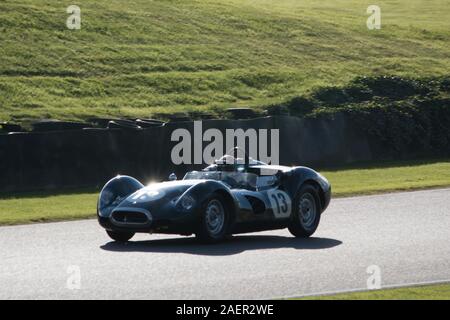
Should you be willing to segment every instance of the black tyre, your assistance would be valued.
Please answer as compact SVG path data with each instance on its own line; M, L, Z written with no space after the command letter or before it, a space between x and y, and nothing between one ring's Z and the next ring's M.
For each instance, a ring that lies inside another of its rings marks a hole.
M143 129L134 122L135 121L123 120L116 120L112 121L109 121L107 128L112 129L132 130L141 130Z
M106 231L110 238L118 242L126 242L131 239L134 235L136 233L130 232L122 232L110 231L108 230Z
M321 208L318 194L316 189L311 185L303 185L294 200L292 209L293 211L290 224L288 228L291 233L296 237L300 237L304 238L309 237L315 232L320 222Z
M196 234L197 239L204 243L215 243L224 240L227 236L230 219L229 210L224 197L219 194L214 194L206 200L201 210L201 221L199 229Z

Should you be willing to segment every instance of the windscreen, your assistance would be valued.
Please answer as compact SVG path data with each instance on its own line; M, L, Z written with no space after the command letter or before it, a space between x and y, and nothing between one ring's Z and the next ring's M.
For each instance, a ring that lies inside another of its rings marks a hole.
M184 180L195 180L199 179L212 180L220 181L226 184L231 188L252 189L256 188L257 175L252 173L242 172L234 172L212 171L207 172L203 171L192 171L185 174Z

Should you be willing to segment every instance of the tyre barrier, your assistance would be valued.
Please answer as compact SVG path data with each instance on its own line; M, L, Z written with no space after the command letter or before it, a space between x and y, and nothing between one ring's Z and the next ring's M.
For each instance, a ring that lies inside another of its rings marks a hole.
M137 124L133 121L129 120L116 120L112 121L109 121L109 122L107 126L108 129L113 129L132 130L142 130L142 127Z
M148 119L136 119L135 122L135 124L142 128L158 127L164 125L164 123L165 122L156 120Z
M213 114L205 112L189 112L188 114L191 119L195 119L208 120L214 119L217 117L213 115Z
M110 121L114 121L119 120L121 119L113 118L90 118L86 120L94 126L92 127L103 128L107 128L108 125Z
M256 114L254 110L250 108L228 108L227 111L230 115L232 119L237 119L235 120L242 119L251 119L256 117Z
M187 122L192 121L190 117L186 114L182 113L176 113L168 116L170 122L174 123L175 122Z
M76 130L83 129L91 126L89 123L75 122L64 121L52 120L45 121L40 121L32 123L32 131L35 132L44 132L55 131Z
M26 131L22 128L22 126L18 124L14 124L6 122L2 122L4 123L0 123L0 133L20 132Z

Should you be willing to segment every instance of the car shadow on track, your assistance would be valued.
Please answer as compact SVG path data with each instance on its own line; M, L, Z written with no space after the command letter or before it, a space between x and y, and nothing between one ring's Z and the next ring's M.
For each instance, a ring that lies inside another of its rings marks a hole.
M211 245L199 244L194 237L187 238L163 239L140 241L132 241L125 243L110 242L100 247L104 250L118 252L138 252L161 253L184 253L196 255L200 255L223 256L237 254L246 251L265 249L269 249L290 248L302 250L323 249L331 248L342 244L342 241L334 239L313 237L305 239L268 235L254 235L246 236L234 236L223 242Z

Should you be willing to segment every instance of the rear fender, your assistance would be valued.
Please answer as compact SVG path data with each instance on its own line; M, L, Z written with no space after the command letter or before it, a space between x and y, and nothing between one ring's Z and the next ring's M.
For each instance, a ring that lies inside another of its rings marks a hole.
M296 167L291 170L283 173L281 184L282 187L293 199L299 191L302 186L308 181L312 181L319 186L321 192L325 193L329 191L330 187L329 182L320 175L315 171L309 168L305 167Z

